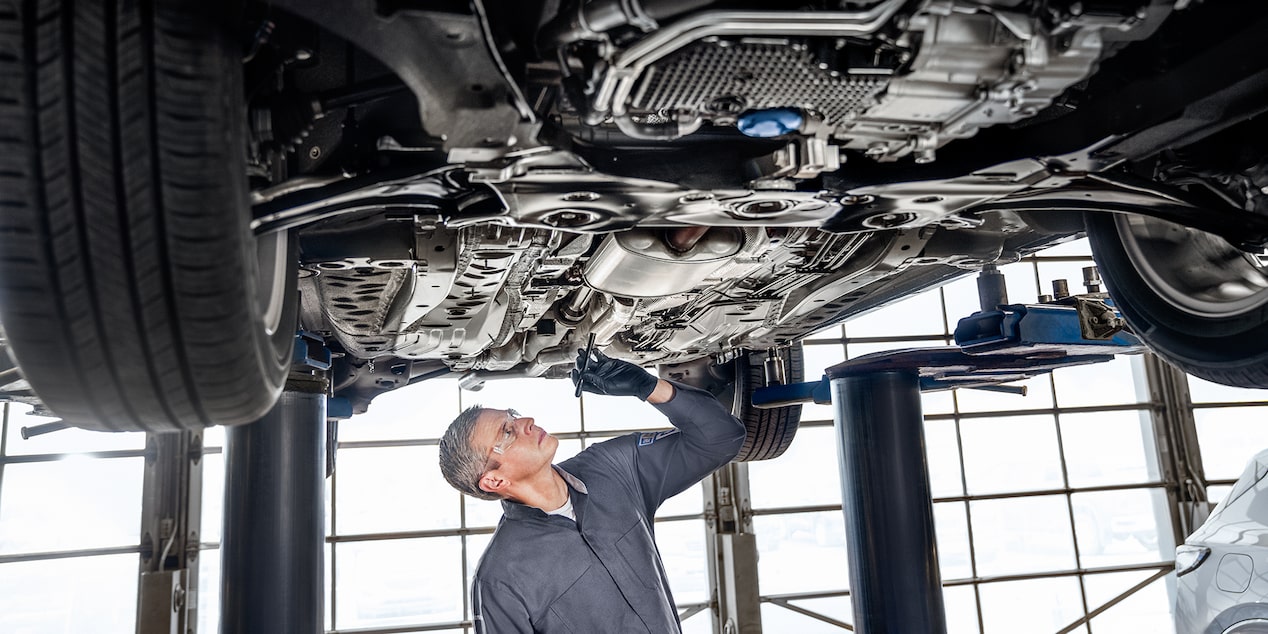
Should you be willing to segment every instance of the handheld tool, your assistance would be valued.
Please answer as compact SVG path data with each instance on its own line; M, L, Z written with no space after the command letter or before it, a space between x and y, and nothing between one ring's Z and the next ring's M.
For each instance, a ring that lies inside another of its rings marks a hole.
M584 373L591 359L594 349L596 335L592 332L588 336L584 357L578 370L580 374ZM582 389L583 379L579 376L576 386L575 393L575 397L579 398L582 393Z

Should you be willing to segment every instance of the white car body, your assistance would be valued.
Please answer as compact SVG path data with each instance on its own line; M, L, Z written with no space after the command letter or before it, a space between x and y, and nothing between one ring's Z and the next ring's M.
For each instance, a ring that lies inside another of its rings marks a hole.
M1268 633L1268 476L1268 450L1264 450L1251 459L1227 498L1217 506L1204 524L1177 549L1177 588L1175 618L1177 634L1245 634Z

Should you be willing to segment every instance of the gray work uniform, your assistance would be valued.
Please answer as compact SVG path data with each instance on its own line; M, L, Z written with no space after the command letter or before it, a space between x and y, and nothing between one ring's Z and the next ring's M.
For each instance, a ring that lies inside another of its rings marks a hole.
M477 569L471 590L477 634L542 633L600 634L634 632L669 633L682 631L653 535L653 518L657 508L668 498L681 492L736 456L744 440L745 428L707 392L676 384L676 394L669 402L655 405L678 430L636 433L594 445L556 467L567 483L577 521L513 502L503 501L504 515Z

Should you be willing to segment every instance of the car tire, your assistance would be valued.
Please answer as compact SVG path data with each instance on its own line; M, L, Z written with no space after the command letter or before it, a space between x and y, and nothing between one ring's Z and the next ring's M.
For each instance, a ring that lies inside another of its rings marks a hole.
M250 422L267 412L280 393L290 361L296 318L295 246L285 234L257 240L250 232L246 182L241 47L234 34L233 3L163 0L146 3L0 0L0 319L13 357L40 400L70 425L99 430L169 431Z
M1134 332L1159 356L1187 373L1209 381L1238 387L1268 388L1268 273L1265 263L1213 235L1157 219L1127 214L1087 213L1084 219L1095 261L1115 303Z
M746 427L746 436L741 449L735 460L743 462L766 460L780 457L792 443L799 425L802 408L801 404L765 409L754 407L752 403L753 392L766 384L764 364L765 353L748 352L731 361L735 379L720 397L723 402L732 404L732 412ZM802 382L804 377L804 362L802 345L798 343L786 350L784 360L786 379L789 383Z

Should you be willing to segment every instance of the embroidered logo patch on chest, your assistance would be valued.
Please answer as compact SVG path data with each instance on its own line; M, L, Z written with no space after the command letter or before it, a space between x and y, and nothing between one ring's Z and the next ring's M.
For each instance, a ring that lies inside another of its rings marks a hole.
M643 432L639 434L638 445L639 447L650 445L656 441L671 435L678 433L679 430L674 429L655 432Z

